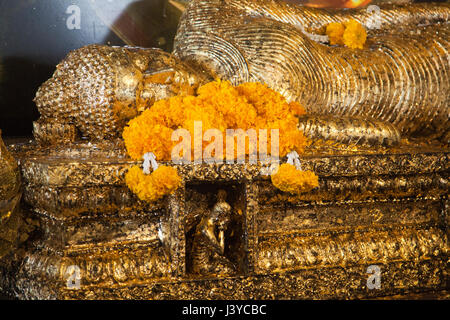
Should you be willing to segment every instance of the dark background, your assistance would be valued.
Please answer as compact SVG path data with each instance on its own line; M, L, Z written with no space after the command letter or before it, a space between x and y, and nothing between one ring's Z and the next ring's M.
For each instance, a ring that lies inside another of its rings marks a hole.
M64 58L68 52L88 44L97 43L115 45L123 45L127 44L148 47L158 47L171 52L172 43L176 30L179 14L166 0L0 0L0 128L4 136L27 136L32 134L32 122L38 118L39 114L33 100L38 87L51 76L55 69L56 64ZM71 14L66 12L70 5L77 5L80 9L80 29L68 30L67 21Z

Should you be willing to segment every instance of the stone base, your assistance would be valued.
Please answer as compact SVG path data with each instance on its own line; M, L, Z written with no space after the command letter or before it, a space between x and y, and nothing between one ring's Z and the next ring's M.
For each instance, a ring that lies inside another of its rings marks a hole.
M320 187L316 190L294 197L277 190L261 172L260 165L186 165L177 167L183 179L183 187L157 203L150 204L139 201L124 184L124 175L128 168L136 163L128 159L123 152L89 144L75 144L59 149L49 149L30 144L9 146L18 159L25 183L22 211L23 219L34 221L38 227L20 247L0 261L0 289L20 299L286 299L364 298L439 291L448 288L448 196L449 150L442 147L404 145L396 149L373 150L343 150L334 152L311 149L301 158L303 168L312 170L319 175ZM226 235L225 256L237 266L237 275L223 278L219 273L201 277L191 274L190 265L193 230L204 212L210 210L219 189L226 189L233 214L232 223Z

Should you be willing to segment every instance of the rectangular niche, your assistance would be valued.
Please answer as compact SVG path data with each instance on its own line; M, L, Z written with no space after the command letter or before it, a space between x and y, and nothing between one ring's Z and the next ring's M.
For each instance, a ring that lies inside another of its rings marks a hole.
M225 274L227 276L242 275L247 273L246 240L246 233L244 229L246 212L245 189L244 184L225 182L204 182L200 183L193 183L186 185L185 206L185 222L186 260L186 274L202 277L224 275L220 273L224 270L230 271L228 266L230 261L234 272ZM218 249L211 240L211 236L215 235L215 239L220 245L219 226L221 221L228 216L227 228L223 231L224 237L223 255L221 256ZM225 202L230 206L228 215L227 204L217 205L219 190L227 192ZM207 229L214 230L213 234L209 233ZM216 216L222 217L213 222ZM214 264L216 271L211 271ZM200 265L202 271L198 272ZM204 234L209 234L209 237Z

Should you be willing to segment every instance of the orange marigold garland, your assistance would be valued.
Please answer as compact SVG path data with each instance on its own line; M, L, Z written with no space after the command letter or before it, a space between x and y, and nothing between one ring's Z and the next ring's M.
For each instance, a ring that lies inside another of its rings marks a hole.
M291 164L286 163L281 165L275 173L271 175L271 178L273 185L282 191L287 192L293 194L298 194L309 191L319 186L318 177L311 171L305 171L297 170L295 166Z
M157 201L166 195L171 193L181 186L181 179L175 168L167 166L160 166L149 175L144 174L139 166L133 166L127 173L125 177L126 184L127 184L131 191L137 195L141 200L151 202Z
M199 88L197 96L177 96L156 102L151 108L145 111L139 116L130 121L124 130L123 135L128 153L133 159L140 160L146 152L153 152L159 161L171 161L171 151L178 142L171 142L171 133L178 128L186 128L194 139L194 121L201 121L203 133L209 129L215 128L223 132L225 138L225 129L240 129L247 130L253 127L258 133L258 129L279 129L280 145L280 156L283 157L292 150L302 153L308 142L302 132L297 129L298 120L297 116L304 114L305 110L302 106L295 102L288 103L282 95L260 83L246 83L234 88L229 81L216 80Z
M167 99L158 101L149 109L129 122L122 133L128 153L133 159L140 160L147 153L153 153L157 160L170 161L173 147L178 143L171 141L172 132L177 129L183 128L188 130L194 140L194 121L202 121L202 138L204 132L209 129L218 129L223 133L225 142L225 133L227 129L255 129L258 133L258 129L279 129L279 154L282 158L292 151L302 153L305 147L309 143L301 131L297 129L298 117L306 112L304 108L296 102L288 103L282 95L260 83L245 83L236 87L227 81L216 80L199 88L196 96L177 96ZM151 202L159 199L177 189L181 184L181 179L174 168L163 166L158 167L152 174L146 175L139 167L135 166L129 170L126 176L126 182L132 191L137 194L140 199ZM286 176L287 172L284 168L272 177L273 184L283 190L307 190L313 180L312 172L304 172L295 169L289 172L290 178ZM302 177L307 178L306 182L301 181ZM268 146L271 143L269 137ZM248 147L245 154L248 155Z

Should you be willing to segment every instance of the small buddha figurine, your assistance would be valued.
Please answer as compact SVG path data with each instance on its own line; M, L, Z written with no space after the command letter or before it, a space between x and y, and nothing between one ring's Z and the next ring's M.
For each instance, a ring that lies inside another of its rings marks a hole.
M220 275L224 276L234 274L236 269L232 262L227 259L224 255L225 241L225 232L231 219L231 207L226 201L227 193L223 190L219 190L217 197L217 202L209 213L205 214L196 228L192 249L192 269L193 273L203 275Z

